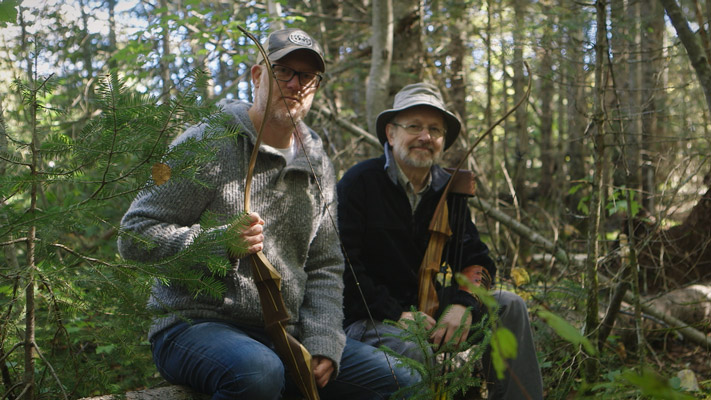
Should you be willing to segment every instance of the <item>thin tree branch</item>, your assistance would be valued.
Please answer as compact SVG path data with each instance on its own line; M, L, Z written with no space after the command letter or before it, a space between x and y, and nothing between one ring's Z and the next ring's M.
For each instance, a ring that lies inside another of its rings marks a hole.
M532 229L524 225L502 212L495 209L491 204L476 196L470 199L470 204L509 228L516 233L526 237L526 239L539 246L552 255L560 262L565 265L575 265L580 266L584 260L577 260L571 257L561 248L556 244L550 241ZM642 303L641 308L645 313L665 322L678 331L687 339L699 345L711 348L711 339L698 330L689 326L689 324L663 312L651 305ZM635 300L628 291L624 297L625 301L631 303ZM605 283L609 283L610 279L598 272L601 282Z
M313 105L317 111L333 121L339 126L364 139L369 144L377 148L382 148L379 139L358 126L334 114L325 106L315 103Z
M51 364L44 356L41 351L37 343L34 340L32 343L35 351L38 355L44 362L49 370L51 375L53 376L57 383L62 393L65 400L68 400L68 398L62 383Z

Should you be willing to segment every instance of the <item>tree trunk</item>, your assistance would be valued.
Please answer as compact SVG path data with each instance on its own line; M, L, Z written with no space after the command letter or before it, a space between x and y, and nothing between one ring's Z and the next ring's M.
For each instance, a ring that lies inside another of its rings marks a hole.
M501 167L504 177L507 181L505 185L502 181L501 195L497 193L497 197L502 196L507 191L513 196L508 184L508 174L513 168L510 161L511 157L511 152L509 147L510 139L510 132L515 131L511 126L510 117L503 122L503 138L499 141L502 143L501 147L501 161L491 167L497 169ZM501 112L508 111L509 105L509 90L512 85L511 80L511 76L507 73L507 69L509 62L508 57L509 51L501 51L499 57L499 62L502 72L500 102L503 106ZM509 276L514 263L518 261L517 247L510 243L517 242L517 238L509 236L507 232L503 232L504 236L501 241L509 245L508 254L508 258L513 262L501 265L500 272L500 276ZM498 2L498 6L495 15L499 15L498 24L498 37L504 37L503 27L511 23L504 18L505 11L502 2ZM501 42L500 45L505 46Z
M629 170L625 181L628 188L635 190L641 190L641 153L639 132L642 132L642 119L641 121L642 109L641 92L642 87L641 78L642 74L640 53L641 35L640 15L641 3L637 2L630 2L626 11L628 18L629 24L633 26L632 31L628 33L632 38L633 46L630 50L629 61L629 74L627 78L629 90L629 108L630 110L629 127L624 133L624 156L626 160L626 166Z
M638 19L634 10L638 9L639 2L631 4L626 0L612 0L611 5L612 35L612 49L614 64L615 91L617 102L612 109L614 113L611 119L616 122L611 125L616 139L612 157L615 167L612 173L612 181L615 188L624 186L634 190L638 189L639 155L636 132L641 132L635 128L639 110L635 107L638 87L632 77L639 76L633 71L639 64L635 51Z
M491 126L494 123L492 106L493 104L493 65L494 59L492 47L493 34L492 19L492 14L494 14L492 0L487 0L486 48L487 58L486 81L486 102L485 117L487 126ZM493 131L489 136L488 140L489 150L490 183L492 199L495 209L499 210L499 204L498 199L499 197L497 173L496 148L495 134ZM492 245L494 249L499 248L500 242L500 223L497 221L494 225L491 235Z
M465 66L464 60L467 55L466 37L468 28L466 24L467 19L463 18L462 20L454 21L452 25L449 37L450 43L448 53L452 60L450 66L451 85L448 91L450 101L452 105L450 109L459 117L462 123L462 129L459 137L464 139L468 138L467 113L466 107L467 87L466 79L468 66ZM465 15L467 10L458 10Z
M553 32L550 24L546 24L543 28L542 42L544 45L540 47L539 55L540 63L540 87L539 91L540 95L540 133L541 137L540 150L541 163L540 180L538 191L539 194L546 204L550 204L553 197L553 181L555 170L555 150L553 144L553 103L554 93L553 74L554 76L552 53L553 49L545 46L545 44L552 42ZM543 4L543 12L547 15L551 14L549 5Z
M572 69L569 73L571 80L568 85L567 122L567 166L566 170L571 186L582 184L588 175L586 169L584 161L585 157L583 145L583 133L585 129L585 120L584 116L587 111L587 105L585 99L586 76L585 67L585 59L582 49L585 42L586 24L578 6L572 8L571 21L577 21L569 26L578 26L580 28L570 30L566 46L566 51L573 61L570 65ZM568 210L567 215L573 216L579 213L578 205L583 196L583 191L579 190L565 197ZM569 221L575 225L582 230L585 220L581 218L575 218Z
M376 134L375 122L378 114L388 108L390 75L393 50L393 11L392 0L374 0L372 6L372 23L373 33L371 37L372 48L370 72L368 78L366 96L366 113L370 133Z
M660 87L661 77L661 71L659 67L663 48L664 18L663 10L658 3L651 1L649 5L641 7L641 26L642 84L641 91L643 108L642 113L642 181L643 205L650 213L655 214L655 202L656 182L655 175L657 155L657 150L654 144L659 136L658 121L659 109L663 92Z
M607 11L606 0L596 0L597 26L595 45L596 64L595 71L595 88L593 122L593 141L595 164L591 198L590 203L590 218L587 237L587 256L585 272L584 285L587 294L586 311L585 334L592 343L597 343L598 327L598 263L600 252L598 238L600 231L600 222L602 214L602 192L604 187L605 127L604 105L606 88L604 77L607 63L606 29ZM591 383L596 382L599 377L599 362L591 357L590 359L585 360L583 374L585 381Z
M528 195L528 173L530 158L530 149L527 118L528 114L528 107L521 107L515 111L515 120L516 144L513 164L515 168L513 178L514 193L518 202L522 222L526 222ZM515 28L513 33L514 53L513 67L514 73L513 85L516 99L522 98L526 90L523 61L523 52L525 21L529 0L515 0L514 5ZM518 252L522 262L526 262L529 256L530 244L525 240L520 240Z
M81 33L83 37L82 41L85 45L83 47L82 52L82 56L84 65L84 69L87 73L87 76L90 80L94 75L91 50L92 48L89 44L90 36L88 28L89 21L89 16L85 10L85 0L80 0L79 5L81 12L81 18L82 24L81 29ZM88 91L89 93L92 91Z
M423 78L423 72L425 63L423 39L423 28L422 13L419 0L399 0L393 3L393 12L395 23L394 29L392 66L390 90L392 95L405 85L412 83ZM393 104L390 97L389 104Z
M117 67L117 62L111 56L117 49L116 27L115 12L116 0L108 0L107 5L109 13L109 61L108 65L111 70L115 70Z
M15 275L19 269L18 252L15 244L3 246L2 253L2 258L8 271L13 271ZM8 137L6 129L2 99L0 99L0 155L6 156L9 152L8 147ZM3 362L0 366L0 373L4 387L9 388L14 385L13 378L9 368L9 363ZM3 320L9 320L15 301L9 301L2 315ZM0 341L0 359L4 359L8 355L5 350L6 340ZM8 326L4 323L0 325L0 338L7 338ZM7 162L0 159L0 176L6 176ZM3 214L0 218L0 225L9 226L9 222L7 215ZM16 276L13 281L14 288L12 297L14 300L16 291L18 287L18 279ZM0 208L6 205L5 199L0 199Z
M268 15L273 19L271 23L272 27L272 31L280 30L285 28L282 18L282 10L281 3L277 1L271 0L266 0L267 11Z
M556 127L557 131L556 151L556 165L553 183L554 181L555 202L553 208L557 219L563 224L568 225L563 216L565 212L565 201L570 185L565 166L566 162L565 158L567 145L567 139L570 135L567 129L569 127L567 107L570 100L567 95L569 91L568 87L571 81L570 75L559 64L557 69L558 83L556 90L557 94L557 122ZM560 37L560 48L555 52L556 58L561 57L565 49L565 39ZM558 37L563 36L566 30L562 28L558 28L557 35ZM563 15L558 18L563 21Z
M164 102L168 101L169 96L172 85L169 58L171 51L170 45L171 35L168 20L160 22L163 26L162 33L160 42L161 46L160 57L160 74L162 86L161 91L161 96ZM160 0L160 5L162 9L166 10L165 13L170 12L168 6L168 0ZM161 15L155 18L161 19Z
M26 256L27 268L25 278L25 327L24 350L25 357L24 364L24 399L31 400L35 398L35 361L36 348L35 333L36 329L35 308L35 283L36 267L35 262L36 224L31 224L28 229L26 241ZM37 201L39 194L39 184L40 156L39 152L41 145L37 127L38 115L37 117L38 101L36 88L33 84L30 106L30 120L32 124L32 139L30 144L31 160L29 167L33 182L30 186L30 202L27 214L33 219L37 211Z
M663 6L673 25L681 41L685 48L691 64L699 80L700 85L704 93L706 100L707 109L711 112L711 68L705 52L697 40L695 34L691 29L676 0L659 0Z

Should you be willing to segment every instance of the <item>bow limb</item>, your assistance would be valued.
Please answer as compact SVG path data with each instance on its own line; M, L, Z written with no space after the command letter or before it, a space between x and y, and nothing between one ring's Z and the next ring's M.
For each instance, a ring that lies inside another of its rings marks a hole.
M268 84L268 95L262 120L259 127L253 150L250 157L245 183L244 206L245 213L249 213L250 209L250 196L252 179L258 153L266 123L267 118L271 110L271 103L273 84L273 80L270 78ZM256 37L240 26L237 28L246 35L251 40L255 43L263 57L270 77L272 76L273 74L267 54L263 47Z
M276 351L303 395L309 400L318 400L319 397L311 365L311 356L307 349L286 331L286 326L290 318L281 293L281 276L274 266L270 263L262 251L251 255L253 273L260 299L265 325L265 330L272 341ZM264 113L252 151L245 180L244 209L247 214L250 210L250 196L253 173L262 138L262 134L266 125L266 120L269 115L273 88L273 74L267 53L257 39L239 25L239 30L255 43L263 57L269 74L268 91L268 96Z
M252 255L253 272L259 295L265 322L265 330L272 341L277 353L285 364L291 376L307 400L318 400L319 397L311 365L311 356L307 349L286 331L286 326L290 318L280 291L281 276L261 251Z
M430 223L429 229L431 233L429 242L419 270L418 309L423 312L431 316L434 316L439 306L438 296L434 284L435 278L440 269L442 254L445 245L452 234L449 224L449 212L447 204L447 196L443 195L440 200Z

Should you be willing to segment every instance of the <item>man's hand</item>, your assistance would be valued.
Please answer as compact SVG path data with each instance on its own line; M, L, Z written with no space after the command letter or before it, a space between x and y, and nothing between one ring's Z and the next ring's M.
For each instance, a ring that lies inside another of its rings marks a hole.
M255 254L263 249L263 226L265 221L261 219L257 213L251 212L244 217L239 219L232 224L229 229L235 235L230 235L230 242L227 244L231 260L243 257L250 254Z
M405 330L407 327L407 321L415 321L415 315L421 315L425 317L425 326L427 330L432 329L435 325L436 322L433 317L425 313L417 311L413 313L414 312L402 312L400 317L398 321L398 325Z
M491 286L491 277L488 271L483 267L479 265L472 265L466 267L462 269L461 273L468 278L469 282L476 287L482 287L488 290ZM471 292L468 286L462 286L461 289L468 292Z
M470 328L472 320L471 314L464 305L454 304L447 308L439 320L437 329L435 330L430 338L433 343L440 346L454 339L453 344L458 345L466 341ZM464 325L461 324L465 313ZM461 332L456 331L462 326Z
M326 357L322 356L313 356L311 360L311 364L316 383L319 388L323 388L329 381L331 376L334 371L334 366L332 360Z

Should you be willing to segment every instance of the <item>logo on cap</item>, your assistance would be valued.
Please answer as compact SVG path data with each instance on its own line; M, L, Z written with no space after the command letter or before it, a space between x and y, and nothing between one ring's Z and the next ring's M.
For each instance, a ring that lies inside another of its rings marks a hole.
M300 46L311 47L313 43L310 37L303 32L296 31L298 32L296 32L291 33L288 37L289 41L290 41L295 44Z

